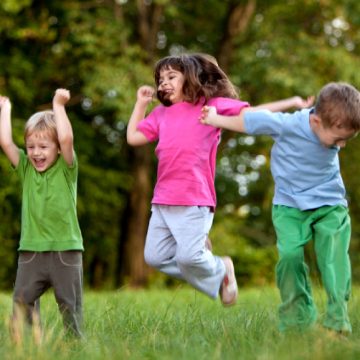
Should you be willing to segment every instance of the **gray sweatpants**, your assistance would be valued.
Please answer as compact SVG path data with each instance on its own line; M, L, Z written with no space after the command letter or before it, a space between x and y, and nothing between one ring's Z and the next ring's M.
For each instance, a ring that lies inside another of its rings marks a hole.
M221 258L212 254L205 246L205 242L211 227L213 219L213 214L208 206L181 206L153 205L145 246L145 261L151 266L169 275L186 281L194 287L204 293L213 298L218 296L220 286L225 275L225 266Z
M14 306L13 317L16 317L19 310L23 311L28 324L32 324L34 315L40 319L39 297L50 287L54 288L54 293L58 306L63 318L65 329L77 336L82 337L81 329L82 317L82 290L83 284L82 251L37 252L27 251L20 251L18 259L18 265L13 297Z

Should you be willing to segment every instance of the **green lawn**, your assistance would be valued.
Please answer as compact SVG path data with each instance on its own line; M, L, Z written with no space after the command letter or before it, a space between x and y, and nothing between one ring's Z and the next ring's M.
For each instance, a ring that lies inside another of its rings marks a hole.
M237 305L230 308L223 308L219 301L213 301L184 285L172 290L155 290L99 292L86 291L84 311L86 340L76 341L63 336L61 319L58 314L54 298L51 292L42 298L42 312L44 331L43 341L39 346L34 343L30 333L19 346L11 342L8 331L8 317L11 311L11 294L0 294L0 353L2 359L86 359L224 359L257 359L261 360L274 359L360 359L360 330L359 299L360 289L355 290L350 303L350 311L354 333L347 339L338 339L320 328L304 334L280 335L277 329L277 308L279 297L276 289L264 288L241 290ZM315 292L320 314L322 314L326 300L322 290Z

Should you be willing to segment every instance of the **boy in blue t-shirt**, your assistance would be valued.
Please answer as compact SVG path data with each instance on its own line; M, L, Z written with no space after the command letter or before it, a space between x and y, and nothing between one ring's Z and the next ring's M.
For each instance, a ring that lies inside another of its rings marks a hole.
M14 306L12 328L15 342L21 340L21 320L24 316L27 323L40 322L39 298L48 288L52 287L67 331L81 338L82 306L82 284L83 280L82 265L83 242L76 211L78 164L73 145L73 134L71 124L66 113L65 104L70 100L70 92L65 89L57 89L53 99L53 109L36 113L30 117L25 126L25 138L26 154L13 142L11 126L11 104L8 98L0 96L0 145L13 166L21 182L22 188L21 236L19 248L19 257L13 298Z
M277 243L279 258L276 268L277 285L280 291L282 303L279 308L280 330L303 329L311 326L316 320L317 314L311 291L307 266L304 260L304 245L313 239L317 261L328 298L326 315L323 323L324 327L342 333L351 333L351 328L347 308L351 284L351 268L348 254L351 230L344 184L340 172L338 153L348 140L356 136L360 129L360 93L351 85L344 83L329 83L321 89L314 108L301 110L291 114L285 113L244 109L238 116L228 117L217 115L214 108L204 106L201 119L203 123L226 129L254 135L266 134L272 137L274 142L271 152L271 170L275 185L272 218L277 237Z

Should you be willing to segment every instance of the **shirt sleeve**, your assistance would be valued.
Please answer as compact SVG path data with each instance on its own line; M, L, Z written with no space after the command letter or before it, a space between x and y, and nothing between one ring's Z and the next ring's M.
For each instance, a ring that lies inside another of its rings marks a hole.
M18 164L14 169L14 170L18 176L21 181L22 182L23 182L25 174L26 168L28 166L29 162L27 156L24 151L25 150L19 149L19 160Z
M62 155L60 155L58 160L60 163L61 168L69 182L75 182L77 181L78 173L78 160L75 150L74 152L73 163L70 165L67 164L67 163Z
M229 116L234 116L239 114L242 109L249 106L248 102L241 101L237 99L226 98L218 97L219 98L214 98L209 100L208 105L216 107L218 115L219 114Z
M244 122L245 132L251 135L269 135L275 138L281 135L286 118L289 114L278 112L272 112L268 110L260 110L258 111L250 112L246 112L244 116Z
M137 126L137 130L141 131L145 136L149 142L152 142L158 140L159 136L159 116L160 107L157 107L147 115L144 119L139 122Z

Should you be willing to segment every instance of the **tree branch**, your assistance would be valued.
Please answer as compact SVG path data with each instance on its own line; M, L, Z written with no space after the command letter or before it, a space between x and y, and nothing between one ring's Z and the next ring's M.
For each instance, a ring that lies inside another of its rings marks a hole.
M249 25L251 19L256 9L256 0L250 0L245 4L237 4L237 1L229 6L228 11L225 22L225 29L221 44L217 58L218 58L219 64L224 71L227 72L230 64L233 50L234 46L234 39L241 34L246 32Z

